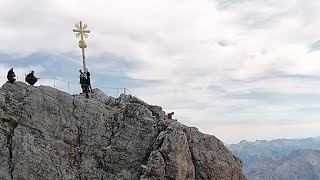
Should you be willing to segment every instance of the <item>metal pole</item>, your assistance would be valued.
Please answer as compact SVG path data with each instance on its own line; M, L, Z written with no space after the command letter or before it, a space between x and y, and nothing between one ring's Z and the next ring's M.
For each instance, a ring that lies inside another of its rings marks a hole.
M54 89L55 87L55 77L54 79Z
M84 48L82 48L82 52L83 62L83 71L85 75L86 78L87 75L86 67L85 56L85 52Z
M70 89L69 91L70 87L69 89L70 84L68 80L68 92L70 95Z
M85 37L86 38L88 37L87 33L90 33L90 30L86 30L87 26L88 27L87 25L82 23L82 21L80 21L79 24L77 24L75 25L76 29L73 29L73 32L77 32L76 37L79 37L80 36L79 46L82 50L83 67L83 71L86 78L87 78L87 74L85 58L85 49L87 46L85 41Z
M126 94L126 88L124 88L124 94Z

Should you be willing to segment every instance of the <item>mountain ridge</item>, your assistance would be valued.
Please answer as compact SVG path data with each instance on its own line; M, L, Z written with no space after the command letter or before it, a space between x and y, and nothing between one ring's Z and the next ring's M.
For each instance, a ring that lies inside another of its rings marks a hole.
M251 180L269 179L280 180L292 179L293 180L297 179L312 180L320 179L320 164L316 162L320 162L320 140L319 136L314 138L286 139L278 139L269 141L265 140L258 140L254 142L242 141L238 144L229 145L228 148L238 157L242 160L244 167L244 172L247 178Z
M13 84L5 83L0 90L0 160L4 163L0 164L0 179L127 179L139 179L143 180L164 179L190 180L195 179L246 179L242 172L242 162L232 154L214 135L203 134L193 127L188 127L176 121L169 120L160 106L150 105L133 96L123 94L118 98L109 97L97 88L88 100L81 95L72 95L47 86L29 86L21 82Z

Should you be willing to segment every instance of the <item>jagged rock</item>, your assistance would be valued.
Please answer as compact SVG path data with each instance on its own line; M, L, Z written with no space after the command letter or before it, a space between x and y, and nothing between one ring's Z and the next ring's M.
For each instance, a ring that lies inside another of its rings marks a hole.
M240 180L245 179L242 173L241 162L236 158L224 147L223 143L213 136L202 134L195 128L186 127L178 122L168 120L161 107L150 105L133 96L122 94L118 99L106 95L96 88L88 100L81 95L70 95L50 87L42 86L36 87L30 86L18 81L14 84L5 83L0 91L0 179L76 179L135 180L141 179L146 180L158 180L172 179L180 180L207 179Z

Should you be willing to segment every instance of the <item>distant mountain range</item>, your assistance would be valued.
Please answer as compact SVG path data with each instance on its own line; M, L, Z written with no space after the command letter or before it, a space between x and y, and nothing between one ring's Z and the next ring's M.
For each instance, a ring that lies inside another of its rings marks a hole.
M233 154L241 159L243 163L244 173L249 180L320 180L320 136L315 138L297 139L279 139L270 141L262 140L258 140L254 142L242 141L240 143L228 145Z

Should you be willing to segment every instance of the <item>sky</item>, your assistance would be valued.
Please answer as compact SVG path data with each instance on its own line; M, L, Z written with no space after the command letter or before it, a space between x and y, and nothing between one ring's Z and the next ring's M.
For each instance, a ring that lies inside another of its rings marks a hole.
M88 46L86 50L88 68L91 73L92 86L101 89L109 96L118 96L126 87L131 93L150 104L161 105L166 112L175 111L174 118L185 125L197 127L202 132L214 135L225 143L236 143L242 140L253 141L257 139L298 138L319 136L320 118L320 1L308 0L156 0L67 0L44 1L40 0L0 0L0 73L0 83L4 84L7 71L13 66L19 80L23 81L25 74L33 70L40 79L37 85L48 85L73 94L80 93L78 70L82 67L81 52L77 39L72 31L74 24L82 20L91 32L87 41Z

